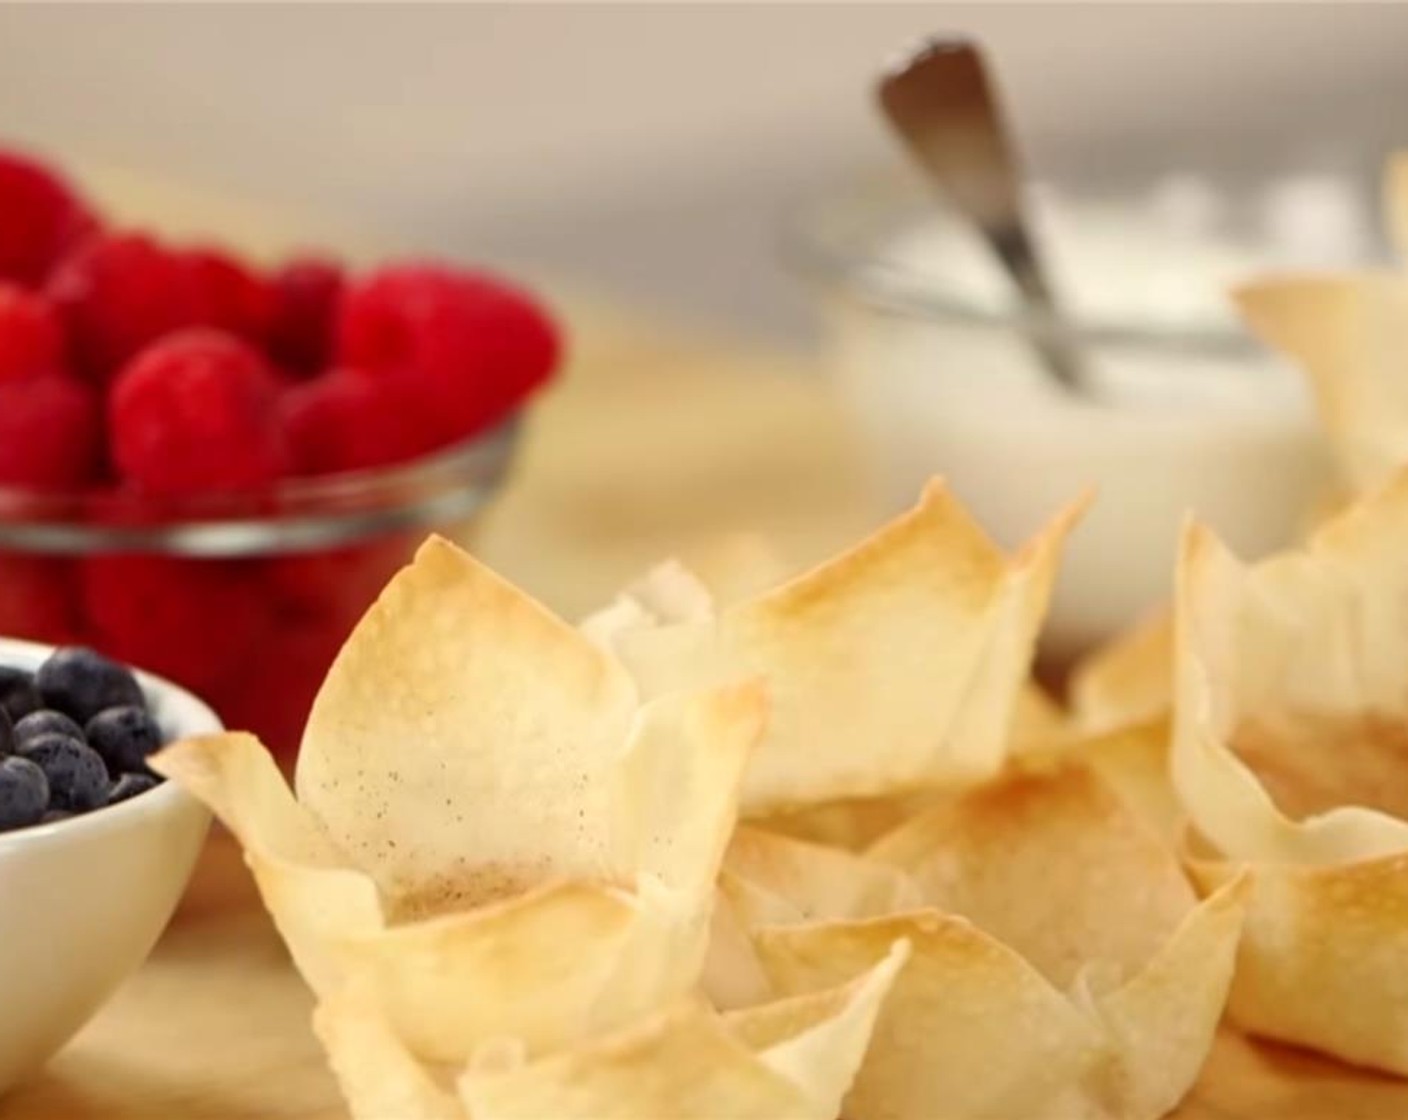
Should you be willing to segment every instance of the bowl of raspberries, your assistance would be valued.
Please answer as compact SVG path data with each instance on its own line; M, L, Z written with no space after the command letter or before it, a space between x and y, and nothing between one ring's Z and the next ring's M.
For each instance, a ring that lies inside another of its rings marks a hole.
M208 706L185 690L82 647L55 648L0 638L0 898L0 988L5 994L5 1014L0 1017L0 1092L37 1067L60 1048L144 960L178 903L202 846L210 819L204 807L174 783L162 781L147 767L147 756L169 741L218 732L222 724Z
M463 539L504 480L524 406L554 374L562 351L557 326L535 297L496 276L435 262L390 263L355 275L330 256L309 254L260 267L214 244L175 244L143 231L111 226L54 168L0 149L0 633L52 644L83 646L169 678L205 697L228 724L249 728L282 749L293 750L317 685L353 624L429 530Z

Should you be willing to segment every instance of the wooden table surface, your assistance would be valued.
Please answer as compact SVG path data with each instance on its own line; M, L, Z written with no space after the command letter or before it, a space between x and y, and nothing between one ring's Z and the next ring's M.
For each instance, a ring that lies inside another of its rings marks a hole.
M707 566L723 533L761 529L798 562L818 557L872 522L854 449L816 371L797 359L752 351L596 308L574 315L574 356L570 375L539 409L513 486L489 518L476 547L487 560L570 616L590 608L639 568L674 550ZM319 1119L343 1116L335 1087L309 1028L310 999L263 912L232 841L216 830L178 915L150 959L44 1073L0 1101L0 1120L256 1120L260 1118ZM1200 1085L1176 1116L1181 1120L1377 1120L1408 1115L1408 1083L1379 1078L1306 1055L1251 1044L1229 1033L1220 1039Z

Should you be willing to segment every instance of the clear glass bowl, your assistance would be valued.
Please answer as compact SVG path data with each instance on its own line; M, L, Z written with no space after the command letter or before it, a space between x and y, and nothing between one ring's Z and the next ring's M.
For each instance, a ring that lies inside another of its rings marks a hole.
M503 484L518 439L519 423L515 416L490 432L408 464L317 478L291 479L260 495L159 503L112 491L54 494L0 487L0 634L56 644L82 643L173 680L206 698L228 727L257 732L273 749L291 753L296 747L311 700L344 639L386 582L430 531L464 542L471 537L481 511Z
M1180 524L1190 510L1211 523L1248 557L1263 554L1294 539L1327 479L1327 461L1307 388L1296 373L1240 330L1227 299L1227 286L1255 270L1359 254L1358 236L1335 237L1334 198L1305 196L1301 210L1321 209L1318 227L1186 183L1138 192L1070 192L1053 207L1051 190L1037 191L1048 253L1068 314L1066 329L1085 359L1089 391L1078 396L1061 389L1036 358L1031 335L1050 326L1026 317L988 250L958 216L945 213L930 192L886 178L802 206L788 227L785 255L817 294L837 390L869 452L880 506L890 510L912 502L925 478L943 475L1000 541L1013 547L1033 533L1056 509L1090 487L1098 500L1068 546L1049 622L1044 652L1057 662L1067 661L1168 599ZM1277 240L1283 226L1306 235L1296 244Z

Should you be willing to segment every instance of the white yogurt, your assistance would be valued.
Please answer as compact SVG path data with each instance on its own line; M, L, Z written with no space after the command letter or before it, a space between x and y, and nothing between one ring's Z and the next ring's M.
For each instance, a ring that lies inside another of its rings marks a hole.
M1097 488L1097 502L1070 542L1048 629L1049 649L1067 654L1103 639L1169 598L1179 525L1190 511L1212 524L1244 555L1252 558L1285 545L1298 534L1328 471L1306 386L1295 372L1267 354L1163 349L1133 341L1085 347L1093 394L1087 401L1066 393L1035 363L1027 339L1006 325L944 317L881 313L843 298L830 305L841 392L868 438L888 507L910 503L926 477L942 474L1003 544L1015 545L1035 531L1054 510L1087 487ZM1225 294L1227 286L1272 260L1227 240L1210 240L1204 227L1220 218L1215 208L1186 191L1155 198L1144 209L1044 208L1046 244L1064 301L1079 322L1176 331L1232 330L1236 323ZM935 222L885 246L884 258L907 266L891 282L900 296L919 297L923 284L979 309L1000 311L1014 304L1008 283L982 245L965 230Z

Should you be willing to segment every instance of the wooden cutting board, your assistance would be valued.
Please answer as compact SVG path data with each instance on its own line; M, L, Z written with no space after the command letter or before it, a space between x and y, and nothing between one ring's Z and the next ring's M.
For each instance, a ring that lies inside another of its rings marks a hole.
M39 1078L0 1101L0 1118L34 1120L331 1120L346 1116L309 1024L311 1000L263 911L231 837L215 832L183 906L148 963ZM1408 1115L1408 1083L1381 1078L1287 1049L1254 1044L1226 1031L1219 1039L1199 1085L1172 1120L1382 1120Z
M582 307L573 317L575 345L571 375L538 410L514 485L484 526L475 546L486 559L572 617L594 606L639 568L673 551L703 565L727 562L722 533L763 530L795 561L815 559L877 519L866 503L863 473L818 371L797 358L760 352L598 308ZM330 1120L345 1114L309 1026L310 1000L262 909L232 840L216 830L177 917L150 959L44 1073L0 1102L0 1120L264 1120ZM1180 1120L1381 1120L1408 1116L1408 1085L1277 1047L1255 1045L1229 1032L1220 1038L1199 1086L1176 1116Z

